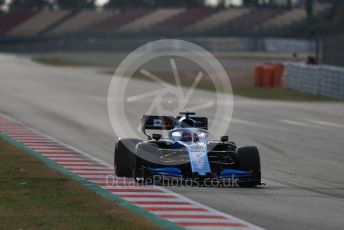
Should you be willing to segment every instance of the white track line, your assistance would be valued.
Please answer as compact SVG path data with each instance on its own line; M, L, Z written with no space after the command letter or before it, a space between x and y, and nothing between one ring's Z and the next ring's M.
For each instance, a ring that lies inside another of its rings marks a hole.
M299 121L291 120L281 119L277 121L290 125L293 125L302 127L306 127L319 128L319 127L314 125Z
M329 122L317 120L312 120L308 121L316 124L321 125L322 125L334 128L344 128L344 125L336 123Z

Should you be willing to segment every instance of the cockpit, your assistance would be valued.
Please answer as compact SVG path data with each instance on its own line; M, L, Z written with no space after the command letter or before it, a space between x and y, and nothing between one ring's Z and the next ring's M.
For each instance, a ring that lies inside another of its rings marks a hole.
M175 129L171 131L169 135L171 140L172 140L175 142L179 142L189 143L200 142L204 143L207 142L207 131L205 130L200 129L196 128L182 128L178 129Z

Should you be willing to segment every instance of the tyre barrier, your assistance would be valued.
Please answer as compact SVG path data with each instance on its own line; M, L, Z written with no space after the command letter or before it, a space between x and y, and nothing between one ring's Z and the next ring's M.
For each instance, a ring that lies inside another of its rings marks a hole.
M283 87L283 79L284 69L285 69L283 64L275 64L273 65L259 65L255 66L254 71L254 86L257 87L272 88L270 87L279 88Z
M272 87L274 74L274 70L272 66L265 65L267 66L263 66L263 87L267 88Z
M259 65L257 65L256 67L255 65L254 72L254 86L257 87L262 87L263 83L263 66Z
M283 78L284 70L285 68L283 64L276 64L273 66L274 70L273 83L273 87L278 88L282 88L283 86Z

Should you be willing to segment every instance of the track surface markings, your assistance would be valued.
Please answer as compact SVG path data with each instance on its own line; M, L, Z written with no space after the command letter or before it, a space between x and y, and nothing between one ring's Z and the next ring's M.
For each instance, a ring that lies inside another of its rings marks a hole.
M62 166L77 175L107 190L112 193L120 196L127 201L174 223L187 229L261 229L261 228L240 219L213 209L159 186L149 186L137 184L133 179L116 177L112 166L95 158L88 154L76 149L23 124L20 122L6 116L0 114L0 131L6 135L34 150L38 153Z

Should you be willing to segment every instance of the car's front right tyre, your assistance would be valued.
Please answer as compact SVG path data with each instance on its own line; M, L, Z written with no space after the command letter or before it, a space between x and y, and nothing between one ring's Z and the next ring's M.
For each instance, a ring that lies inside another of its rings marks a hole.
M261 173L260 156L257 147L253 146L243 146L245 147L240 147L236 150L236 154L238 158L240 170L247 171L251 171L252 173L252 177L250 181L246 182L240 183L240 186L247 187L253 187L257 185L261 184Z

